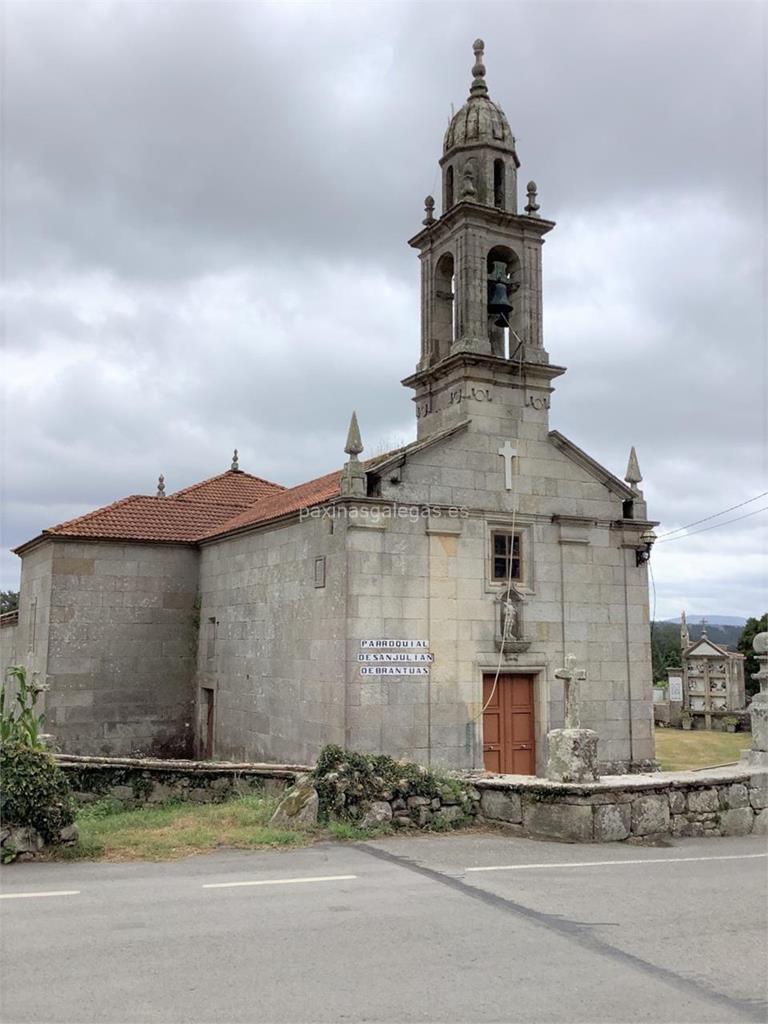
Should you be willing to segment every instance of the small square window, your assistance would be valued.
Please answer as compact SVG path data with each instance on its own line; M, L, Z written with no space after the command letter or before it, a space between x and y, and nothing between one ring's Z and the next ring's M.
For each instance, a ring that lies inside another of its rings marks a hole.
M492 551L492 578L494 582L519 581L522 577L521 537L519 533L494 532L491 537Z
M319 556L315 558L314 565L314 584L315 588L323 588L326 584L326 556Z

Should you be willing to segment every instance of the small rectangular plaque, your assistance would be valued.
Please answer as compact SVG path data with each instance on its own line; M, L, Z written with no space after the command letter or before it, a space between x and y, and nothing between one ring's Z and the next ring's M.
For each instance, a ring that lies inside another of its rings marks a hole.
M430 676L430 666L400 665L365 665L360 668L360 676Z
M429 645L429 641L424 639L367 639L359 641L362 649L378 650L401 649L415 648L418 649L428 649Z
M409 662L428 662L430 663L434 661L434 655L428 652L393 652L371 653L359 653L356 659L360 662L390 663Z

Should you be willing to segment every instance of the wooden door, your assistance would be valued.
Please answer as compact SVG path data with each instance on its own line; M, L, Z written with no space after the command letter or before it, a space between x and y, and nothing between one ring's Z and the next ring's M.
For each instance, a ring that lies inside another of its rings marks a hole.
M202 754L203 759L211 759L213 755L214 729L214 690L211 688L202 688L203 702L204 730L204 744Z
M533 677L528 675L500 674L497 683L494 688L494 675L483 676L483 738L484 766L487 771L505 774L534 775L535 771Z

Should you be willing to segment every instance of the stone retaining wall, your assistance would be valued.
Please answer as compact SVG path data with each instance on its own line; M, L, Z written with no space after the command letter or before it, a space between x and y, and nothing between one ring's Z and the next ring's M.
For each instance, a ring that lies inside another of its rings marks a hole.
M367 825L390 823L401 828L442 829L473 821L500 824L516 835L573 842L648 841L675 837L768 834L768 770L738 765L706 771L606 777L593 784L561 784L538 778L518 776L465 777L461 788L432 799L419 796L374 802ZM109 796L130 807L181 799L201 803L225 801L231 797L255 792L280 793L312 769L307 766L87 757L60 755L56 758L82 805Z
M54 755L68 779L79 804L86 804L107 797L120 801L128 808L179 800L200 803L222 802L232 797L257 792L278 794L293 783L298 775L312 770L304 766L293 765L241 764L179 760L83 757L72 755Z
M741 765L704 772L662 773L646 776L611 777L592 784L562 784L521 777L474 778L471 786L480 794L478 819L505 825L516 835L575 842L647 841L673 837L768 834L768 771L749 769Z

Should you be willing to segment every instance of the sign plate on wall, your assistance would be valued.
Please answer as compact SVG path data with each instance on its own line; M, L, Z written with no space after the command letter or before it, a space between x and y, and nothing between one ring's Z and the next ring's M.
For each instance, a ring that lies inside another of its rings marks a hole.
M430 676L430 665L434 660L434 655L428 650L430 641L423 639L401 639L380 638L360 640L361 652L356 656L360 665L360 675L364 677L401 676Z
M360 672L361 676L428 676L430 672L429 666L400 665L376 665L374 666L365 666L361 667Z
M418 651L420 652L369 653L359 653L356 659L360 662L392 663L401 662L423 662L430 663L434 661L434 655L428 652Z
M407 640L391 639L369 639L360 641L360 645L362 649L374 649L378 650L389 649L402 649L413 648L428 649L430 641L422 639Z

